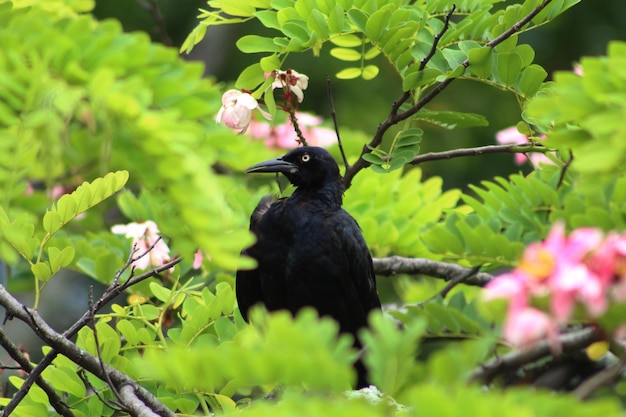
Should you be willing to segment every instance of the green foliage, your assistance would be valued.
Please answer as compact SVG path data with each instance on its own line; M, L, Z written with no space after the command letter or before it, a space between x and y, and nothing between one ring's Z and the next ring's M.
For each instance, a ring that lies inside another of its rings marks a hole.
M421 237L428 249L447 258L472 265L482 263L487 267L514 266L526 245L544 238L555 221L564 221L570 229L581 227L598 227L607 231L614 229L623 229L626 224L626 202L624 192L626 181L622 178L593 179L593 184L579 174L571 173L565 174L557 167L544 166L542 170L533 172L526 176L515 174L507 179L501 178L483 182L482 187L470 186L474 194L464 194L462 198L467 205L451 211L444 221L429 228Z
M432 255L431 251L426 247L420 238L421 233L430 226L440 221L445 211L454 207L460 198L459 190L442 191L442 178L434 177L422 182L422 173L420 169L413 169L404 175L399 170L386 176L374 175L357 177L345 197L344 206L357 220L363 230L364 236L376 256L385 256L392 254L421 257Z
M608 48L608 55L604 57L586 57L581 59L580 66L583 75L579 76L571 72L559 72L555 74L555 82L539 97L530 104L525 114L528 121L539 126L539 130L547 133L546 145L572 151L574 156L572 168L583 173L613 175L621 173L626 159L626 146L623 139L624 135L623 121L626 114L626 75L623 70L625 62L626 42L611 42Z
M13 9L5 2L0 18L3 22L0 37L5 48L0 53L0 134L8 139L2 145L6 161L0 164L0 181L4 207L10 207L9 218L33 221L45 192L59 185L71 190L85 179L94 179L112 170L124 169L129 172L131 189L139 185L151 191L148 205L161 207L159 211L150 213L164 234L172 238L179 253L190 254L199 247L218 265L234 268L240 249L251 240L242 225L247 217L229 206L216 176L210 169L225 133L212 122L220 91L208 81L201 79L202 66L184 62L177 57L175 51L153 44L143 34L123 34L115 21L97 23L89 16L50 13L40 7ZM83 218L82 224L92 230L101 229L103 208ZM60 226L57 210L46 215L45 225L52 231ZM13 263L16 259L4 245L0 250L3 258ZM43 191L38 188L30 195L23 195L29 184L43 184ZM66 210L65 204L74 201L65 196L56 203ZM41 266L34 269L44 279L48 270ZM56 46L53 50L49 46L52 39Z
M339 335L337 324L306 309L294 318L285 313L252 312L252 325L245 324L237 309L233 285L239 250L251 242L246 222L255 204L270 188L258 186L265 180L245 179L238 174L246 167L279 152L234 135L213 122L219 103L219 88L202 77L202 66L181 61L173 50L151 43L144 34L124 34L116 21L97 22L84 13L93 7L91 0L19 1L0 1L0 181L0 258L10 266L9 286L15 288L18 275L37 278L37 291L62 268L72 267L103 283L110 283L128 257L128 241L109 232L112 222L155 220L174 253L186 256L185 262L141 284L77 336L78 347L133 377L180 415L239 414L258 416L305 415L347 416L430 415L618 415L620 405L610 400L582 403L568 395L467 386L467 376L498 348L497 324L486 320L477 306L477 291L456 288L449 296L415 304L442 289L406 276L393 280L402 305L371 317L371 328L363 332L366 366L383 393L375 400L344 395L355 379L352 365L358 356L349 337ZM549 87L543 84L547 72L534 62L534 51L514 36L492 48L492 42L540 3L536 0L502 4L497 0L376 1L354 0L214 0L200 16L201 21L181 49L187 50L204 37L207 26L258 20L268 31L244 35L236 42L240 52L260 54L258 61L241 72L236 86L251 89L272 106L263 73L284 66L291 54L324 51L347 64L336 77L373 79L385 62L398 76L397 90L410 93L398 112L406 112L448 79L474 79L513 93L524 108L527 131L548 132L547 145L558 150L557 163L574 153L573 163L486 181L462 195L459 190L444 191L441 177L422 179L422 170L407 166L420 151L423 122L448 129L488 125L480 114L423 108L408 116L396 132L364 157L376 171L358 175L345 196L345 208L356 217L374 254L450 259L462 265L513 266L526 244L542 239L553 222L563 220L569 228L595 226L608 230L626 227L626 179L598 174L621 173L622 145L624 44L611 44L608 58L583 58L584 77L561 73ZM116 400L108 385L60 355L43 374L77 416L107 416L115 414L102 400ZM52 413L47 395L35 385L13 415L46 416ZM554 0L520 32L548 23L578 0ZM350 155L362 148L368 135L350 132L346 145ZM622 323L623 308L613 306L602 325L611 329ZM191 270L191 254L200 247L205 255L204 269ZM8 381L19 388L24 378L13 374ZM444 31L447 15L455 4L457 8ZM259 399L270 391L277 401ZM63 187L62 196L52 194L57 186Z

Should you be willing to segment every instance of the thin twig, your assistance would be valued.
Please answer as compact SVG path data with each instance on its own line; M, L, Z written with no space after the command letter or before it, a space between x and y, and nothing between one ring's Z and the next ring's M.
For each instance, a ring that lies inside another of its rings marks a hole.
M418 308L423 306L423 305L436 299L440 297L444 299L451 290L457 285L465 281L471 277L477 274L477 273L483 265L478 265L450 280L443 289L439 291L424 301L417 303Z
M413 158L408 164L417 165L424 162L449 159L460 157L484 155L486 154L507 153L526 153L531 152L540 153L544 153L552 151L552 149L532 143L518 145L516 144L488 145L480 147L468 148L461 148L448 151L436 152L431 152L419 155Z
M89 380L86 372L84 369L80 369L77 373L79 377L82 381L85 386L94 393L100 402L111 409L115 411L122 412L123 410L106 399L100 394L99 390L94 387Z
M409 258L397 256L392 256L385 258L373 258L374 270L376 275L383 276L391 276L399 274L416 275L425 275L443 279L447 281L453 281L459 277L468 276L462 281L466 284L476 286L483 286L495 278L493 275L483 272L477 272L472 269L462 267L458 265L441 262L423 258Z
M418 71L423 71L428 63L433 57L436 53L439 42L445 33L449 28L450 20L452 16L456 9L455 3L447 14L446 14L443 28L435 35L433 43L429 52L421 61Z
M330 105L330 111L337 139L338 144L345 168L345 173L349 168L349 163L346 156L341 139L340 133L338 125L332 92L330 77L328 74L326 78L327 84L327 92Z
M571 165L574 159L574 156L572 151L570 149L569 154L569 160L565 162L564 166L562 167L558 182L557 183L557 189L560 188L565 178L568 169Z

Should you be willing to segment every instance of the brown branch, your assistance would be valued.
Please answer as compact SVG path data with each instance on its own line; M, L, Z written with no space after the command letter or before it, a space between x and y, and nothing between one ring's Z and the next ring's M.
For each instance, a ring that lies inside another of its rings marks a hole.
M488 383L497 375L509 369L517 368L527 363L534 361L552 354L552 341L548 340L542 340L531 346L523 349L513 351L505 355L493 359L486 363L481 365L470 374L469 380L474 382L481 381ZM561 334L559 338L564 351L572 351L585 348L594 342L602 339L602 334L594 327L585 327L585 328L567 333Z
M424 301L415 304L419 307L423 307L427 303L435 300L439 298L444 299L451 290L456 286L461 283L466 281L470 278L476 275L480 269L482 265L478 265L470 269L469 271L462 273L448 281L447 285L441 290L436 293Z
M471 269L462 267L458 265L421 258L409 258L397 256L393 256L385 258L373 258L375 275L386 276L392 276L397 274L420 275L427 275L432 277L441 278L447 281L452 281L461 276L466 276L474 271ZM468 278L463 280L464 283L475 286L484 286L494 278L492 275L484 272L479 272Z
M450 10L446 15L444 21L444 25L440 31L440 32L435 35L433 43L429 52L421 61L418 71L423 71L428 63L433 57L436 53L438 44L442 37L449 28L450 20L452 16L456 9L456 4L454 4Z
M56 412L63 417L75 417L72 411L56 392L53 386L50 384L40 376L35 378L35 382L47 395L50 403ZM14 361L19 364L19 368L27 372L31 372L33 368L29 360L8 338L2 328L0 328L0 344Z
M617 363L598 372L579 385L572 393L580 399L585 400L587 399L600 388L611 383L620 377L626 367L626 358L622 357Z
M410 108L401 113L397 113L401 104L405 102L411 94L409 92L405 92L400 100L396 102L392 105L392 109L386 120L379 125L375 134L371 141L364 146L358 160L347 170L343 180L346 190L350 187L354 176L363 169L368 167L372 164L362 158L364 154L369 153L382 143L383 136L391 126L409 118L421 110L453 82L457 78L448 78L437 85L432 89ZM527 15L500 35L484 46L492 48L503 42L519 31L549 4L553 0L545 0L540 4ZM470 65L468 58L460 64L466 68Z

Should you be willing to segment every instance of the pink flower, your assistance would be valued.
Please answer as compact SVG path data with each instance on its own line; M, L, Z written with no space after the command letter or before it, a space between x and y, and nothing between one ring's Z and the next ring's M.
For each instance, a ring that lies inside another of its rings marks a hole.
M291 92L295 94L299 103L303 101L303 90L307 89L309 77L296 71L288 68L286 71L278 70L275 71L276 77L272 85L272 89L281 88Z
M552 350L556 352L560 351L559 329L557 324L545 313L539 310L528 307L517 309L511 309L503 329L504 338L510 343L516 347L525 347L546 338L551 341Z
M529 137L526 135L519 132L515 126L496 132L496 141L500 144L508 144L523 145L529 143ZM543 153L515 153L515 163L518 165L522 165L529 161L536 167L540 164L550 164L554 163ZM545 139L545 137L541 137L540 139Z
M583 69L581 65L579 64L575 64L573 70L574 74L578 75L579 76L583 76Z
M197 250L194 255L194 259L192 267L194 269L198 269L202 266L203 260L203 256L202 251L198 250Z
M238 131L240 134L245 132L252 119L252 111L257 108L266 119L271 119L271 115L260 109L257 100L249 94L238 90L231 89L225 92L222 98L222 105L216 117L216 121Z
M514 308L519 308L527 305L528 291L527 283L528 279L521 270L517 269L510 273L500 275L495 279L488 283L485 288L484 299L488 301L490 300L503 298L509 300L510 304Z
M170 250L166 243L160 238L157 242L159 231L157 225L152 221L147 221L143 223L130 223L126 225L116 225L111 228L112 232L116 234L121 234L133 240L133 246L137 249L133 257L137 257L144 254L146 255L138 259L133 263L134 267L141 269L149 269L150 266L159 266L167 263L170 259L169 254Z
M519 132L515 126L505 129L500 131L496 133L496 141L500 144L515 144L522 145L528 143L528 137L525 135ZM527 158L525 154L517 153L514 155L516 165L522 165L527 162Z

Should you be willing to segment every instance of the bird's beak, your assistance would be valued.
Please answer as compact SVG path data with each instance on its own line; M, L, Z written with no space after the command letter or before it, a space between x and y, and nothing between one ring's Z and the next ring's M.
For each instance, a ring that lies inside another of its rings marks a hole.
M278 172L288 174L292 174L298 171L298 166L289 162L283 160L282 157L269 160L254 165L250 167L246 170L246 173L273 172Z

